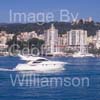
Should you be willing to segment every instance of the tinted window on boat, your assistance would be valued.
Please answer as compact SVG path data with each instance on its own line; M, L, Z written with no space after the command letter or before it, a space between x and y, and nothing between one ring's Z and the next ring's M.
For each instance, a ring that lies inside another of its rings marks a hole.
M34 63L41 63L43 61L49 61L46 59L39 59L33 62Z
M36 61L49 61L46 59L39 59Z

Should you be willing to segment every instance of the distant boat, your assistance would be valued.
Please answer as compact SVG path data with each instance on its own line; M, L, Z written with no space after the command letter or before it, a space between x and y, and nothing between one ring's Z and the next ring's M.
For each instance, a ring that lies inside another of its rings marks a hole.
M54 52L51 54L52 53L47 53L46 56L65 56L65 53L61 52Z
M77 58L90 57L96 57L92 54L88 53L84 54L86 53L77 52L79 53L74 53L72 56L72 57Z

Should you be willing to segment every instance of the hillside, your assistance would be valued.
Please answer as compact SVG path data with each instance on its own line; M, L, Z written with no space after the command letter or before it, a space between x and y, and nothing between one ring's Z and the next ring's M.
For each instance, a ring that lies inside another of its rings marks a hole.
M42 25L38 25L37 23L33 23L21 24L18 23L17 25L17 23L13 24L0 24L0 31L7 31L7 33L12 33L17 34L21 32L25 32L25 31L29 32L34 30L35 31L39 34L43 34L44 32L44 30L48 29L50 27L51 23L54 23L55 27L59 30L59 34L63 34L67 32L65 31L68 31L72 29L83 29L88 31L88 36L92 35L96 35L95 34L98 29L100 29L100 22L90 22L92 23L87 22L83 23L81 20L78 24L74 23L70 23L60 22L55 22L45 23Z

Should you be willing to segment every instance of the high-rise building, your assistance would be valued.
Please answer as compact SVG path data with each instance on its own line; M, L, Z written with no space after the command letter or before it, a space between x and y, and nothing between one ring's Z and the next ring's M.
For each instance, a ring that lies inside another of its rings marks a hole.
M1 31L0 34L0 55L4 49L5 50L6 50L8 46L6 45L7 41L7 33L5 31Z
M55 52L59 52L59 48L57 47L58 43L58 31L54 26L54 24L52 24L50 28L51 29L46 30L44 33L45 39L44 37L45 42L46 52L48 54L54 54Z
M76 49L80 47L81 45L86 46L87 46L87 31L83 30L70 30L67 34L67 44L69 48Z
M96 33L96 48L99 49L100 47L100 31L99 29Z

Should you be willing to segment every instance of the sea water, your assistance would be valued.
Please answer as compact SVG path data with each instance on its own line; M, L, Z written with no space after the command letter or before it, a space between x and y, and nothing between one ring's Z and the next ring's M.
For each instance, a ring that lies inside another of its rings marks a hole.
M36 72L32 71L28 72L20 72L14 71L11 69L15 68L16 65L20 63L25 63L25 61L21 61L18 57L0 57L0 100L100 100L100 58L84 58L58 57L52 57L48 59L54 60L67 62L70 63L64 66L64 70L53 71L47 72Z

